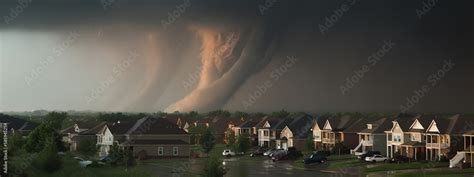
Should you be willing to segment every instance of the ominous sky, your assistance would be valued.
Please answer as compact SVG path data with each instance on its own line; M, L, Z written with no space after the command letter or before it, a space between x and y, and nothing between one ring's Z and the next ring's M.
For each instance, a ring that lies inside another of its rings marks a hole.
M0 93L0 111L20 111L40 109L55 110L137 111L206 111L219 109L267 112L284 109L291 111L324 112L328 111L441 112L474 112L474 4L472 0L451 1L447 0L382 1L374 0L317 1L251 0L228 1L218 0L199 1L189 0L93 0L85 2L78 0L62 1L58 0L26 1L5 0L0 2Z

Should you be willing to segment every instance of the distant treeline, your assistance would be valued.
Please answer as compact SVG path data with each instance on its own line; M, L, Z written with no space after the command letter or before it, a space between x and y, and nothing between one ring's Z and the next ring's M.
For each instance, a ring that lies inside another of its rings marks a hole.
M196 111L184 112L172 112L174 113L158 112L149 113L144 112L140 113L120 112L99 112L85 111L87 112L74 111L62 112L67 115L67 119L63 123L63 127L71 126L74 122L87 120L106 121L113 122L121 120L136 120L147 116L156 117L165 117L169 115L178 116L185 118L197 120L209 117L233 117L256 118L267 116L279 118L296 117L302 114L308 114L317 117L339 117L347 115L356 118L376 118L396 116L401 113L385 112L371 112L367 113L355 112L329 112L317 113L295 112L290 112L283 110L268 113L258 112L246 112L238 111L232 112L225 110L217 110L213 111L201 113ZM14 113L10 112L4 113L9 115L35 122L40 123L45 119L47 112L41 110L41 113L35 112L24 112ZM419 115L424 113L411 113L411 115ZM450 114L444 113L442 115L448 115ZM456 114L455 112L450 115Z

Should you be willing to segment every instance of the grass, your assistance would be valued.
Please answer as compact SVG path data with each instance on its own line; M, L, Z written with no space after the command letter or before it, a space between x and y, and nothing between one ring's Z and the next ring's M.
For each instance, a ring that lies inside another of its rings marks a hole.
M429 171L424 173L423 174L424 177L472 177L472 176L474 173L474 168L469 168L471 169L465 169L461 170L457 169L446 169L433 171ZM420 172L409 172L407 173L402 173L391 175L394 177L415 177L420 176Z
M106 166L98 168L83 168L79 166L78 162L68 155L63 156L63 166L60 170L53 173L48 173L37 169L33 167L29 167L26 171L27 175L31 177L66 177L64 176L73 177L151 177L151 175L146 172L143 168L138 165L134 167L127 168L123 167L114 167Z
M331 155L326 158L330 161L345 160L352 160L357 159L357 157L353 155L349 154L344 154L340 155Z
M414 169L418 169L433 168L446 167L450 164L446 162L424 162L426 163L420 162L412 162L410 163L397 164L385 163L373 167L367 168L365 170L366 172L370 172L389 171L401 170Z
M348 160L344 160L332 161L327 162L329 163L327 169L332 170L344 168L356 167L364 165L366 165L366 163L358 160L356 159L352 159Z

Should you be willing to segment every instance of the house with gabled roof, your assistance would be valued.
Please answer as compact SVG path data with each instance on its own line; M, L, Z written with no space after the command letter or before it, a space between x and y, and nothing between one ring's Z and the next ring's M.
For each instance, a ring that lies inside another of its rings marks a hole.
M74 125L65 129L61 130L60 133L61 134L63 138L62 137L63 142L69 146L70 151L76 151L79 145L79 142L83 140L89 139L95 141L96 139L96 133L94 133L94 131L98 131L98 128L101 128L107 122L101 122L93 120L88 120L86 121L81 121L74 123Z
M276 145L278 149L287 149L290 147L294 147L297 149L304 149L304 145L306 140L308 136L312 136L310 130L313 124L313 117L307 114L303 114L293 118L289 118L287 124L283 129L280 134L280 139L276 140Z
M194 124L194 121L190 120L190 119L180 115L174 114L169 114L164 117L164 119L165 119L172 123L176 123L177 126L187 132L191 125Z
M278 128L278 126L280 122L284 121L284 119L275 117L265 116L261 122L257 125L258 131L258 145L261 147L275 147L276 143L276 139L279 138L280 130L281 132L282 128Z
M114 143L125 149L131 150L136 157L143 158L151 157L155 158L164 157L188 157L190 154L190 138L189 134L175 124L161 118L156 118L146 117L141 119L133 121L120 121L113 123L108 123L101 128L97 135L97 144L99 147L99 155L104 156L108 154L108 152Z
M346 116L328 118L325 123L322 130L322 146L323 150L332 150L334 146L338 143L342 143L351 146L357 143L356 133L354 132L349 132L345 133L344 130L345 130L351 126L351 125L360 120L360 119L352 117L348 115L344 115Z
M10 133L14 134L17 133L24 135L26 135L35 129L38 125L37 123L18 118L11 116L3 114L0 114L0 128L1 126L2 130L5 125L6 127Z
M377 151L381 152L381 154L386 156L387 155L386 146L387 140L386 142L386 137L385 130L390 129L392 125L392 118L385 117L383 118L379 118L379 119L372 122L367 122L366 125L365 129L361 130L358 134L359 141L359 145L351 151L356 155L369 151Z
M313 122L313 124L310 131L311 131L313 136L314 146L316 150L321 150L323 149L322 140L322 133L323 127L327 119L326 117L317 117Z
M385 131L387 138L387 157L394 157L395 154L399 154L407 157L414 160L418 160L425 159L426 147L426 141L424 133L429 125L430 121L437 118L435 116L425 115L413 116L401 114L394 118L391 129Z
M412 124L408 127L404 133L404 135L406 138L404 142L400 145L401 149L400 154L406 156L414 160L420 160L425 159L426 149L426 140L424 134L425 131L428 126L430 121L436 118L435 116L420 115L413 118Z
M448 157L448 152L455 151L462 146L456 145L460 143L453 143L452 140L457 138L459 139L463 138L460 132L455 132L457 131L461 121L457 121L460 119L460 115L459 114L452 116L448 117L444 117L440 119L433 119L430 123L426 130L425 134L426 146L426 160L434 161L435 160L440 160L442 156Z
M459 165L465 166L474 167L474 115L469 115L457 114L458 119L457 122L453 129L455 129L451 133L451 135L461 135L463 138L458 138L457 136L451 137L450 145L451 152L456 152L456 154L450 159L450 163L449 168L453 168ZM462 147L457 147L462 144Z

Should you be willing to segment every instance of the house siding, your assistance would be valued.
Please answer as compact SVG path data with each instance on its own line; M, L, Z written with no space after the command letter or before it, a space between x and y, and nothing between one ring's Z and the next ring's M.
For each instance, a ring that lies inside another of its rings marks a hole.
M147 157L157 158L164 157L189 157L191 152L191 149L190 145L174 145L165 144L161 145L134 145L133 148L133 152L135 156L136 156L143 151L146 153ZM173 147L178 147L178 155L173 155ZM163 147L163 155L159 155L158 152L158 147Z

